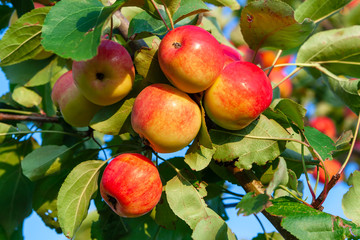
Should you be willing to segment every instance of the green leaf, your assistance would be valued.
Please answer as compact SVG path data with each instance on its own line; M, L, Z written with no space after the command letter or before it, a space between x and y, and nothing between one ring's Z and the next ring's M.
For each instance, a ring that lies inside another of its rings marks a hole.
M92 237L92 227L99 219L99 215L97 211L95 210L96 211L91 211L86 217L84 220L76 233L73 238L74 240L78 240L95 239L93 238Z
M189 165L192 170L198 171L202 170L208 166L211 161L212 157L216 150L214 148L210 149L200 145L198 145L198 143L194 141L194 142L190 147L187 152L185 156L185 162Z
M35 9L30 12L23 15L17 22L10 26L9 30L5 33L4 37L0 40L0 58L1 60L0 65L3 66L15 64L32 58L44 50L40 43L41 39L41 35L42 25L46 16L50 9L49 7L44 7L42 8Z
M277 167L273 177L268 186L266 189L266 193L269 195L271 195L276 188L280 185L285 185L287 184L289 180L286 162L285 161L281 156Z
M195 240L221 239L224 240L236 240L235 236L231 231L223 220L217 216L208 216L210 217L203 218L196 226L191 237Z
M172 210L177 216L185 221L189 225L191 229L195 228L197 223L203 218L208 216L206 209L207 208L206 204L200 195L198 191L194 188L192 184L183 177L178 175L177 175L169 181L168 181L165 187L166 194L169 205Z
M58 55L64 58L71 58L77 61L86 60L94 57L97 53L97 48L100 43L102 28L110 15L124 4L125 0L118 0L112 5L105 8L99 0L81 0L77 1L69 0L62 0L52 7L45 20L41 36L43 39L41 43L46 50L55 52Z
M4 5L0 5L0 34L4 28L8 27L10 18L12 13L13 13L14 9L9 7L10 6Z
M302 22L307 18L313 19L311 20L316 21L322 20L328 17L334 13L339 10L351 1L352 0L324 0L320 1L316 0L305 0L295 11L295 18L298 22Z
M311 36L299 49L296 61L298 63L313 63L320 62L321 65L333 73L339 75L346 75L356 77L360 77L360 73L358 70L358 65L350 63L353 62L359 64L360 60L360 43L358 40L360 36L360 25L350 27L323 31L322 31Z
M176 229L176 222L178 219L171 209L168 202L167 201L166 194L167 193L163 192L160 200L155 209L155 222L160 226L164 228L173 230Z
M57 205L60 225L66 237L72 238L75 233L80 226L82 221L85 219L92 196L98 189L98 178L100 170L106 162L97 160L90 160L85 162L84 162L75 167L67 177L59 192Z
M285 197L283 198L278 198L272 201L273 205L266 209L270 214L283 217L281 225L284 228L300 240L336 239L354 239L354 236L360 236L360 228L353 223L336 216L331 215L311 208L290 198Z
M249 216L249 215L258 213L265 209L266 207L269 203L269 196L265 194L261 194L254 196L254 193L250 192L243 197L241 201L237 204L236 209L238 209L238 215L242 214L245 216Z
M301 129L305 128L304 127L304 118L306 113L306 109L301 105L290 99L276 99L271 103L270 108L275 111L279 111L283 114Z
M284 129L276 122L265 117L262 114L259 119L253 122L247 127L239 131L226 131L213 129L209 132L216 151L213 157L215 160L224 162L236 160L235 165L240 168L250 169L253 163L260 165L264 165L267 161L272 160L279 156L284 147L284 141L273 140L277 138L288 138L289 136L288 132Z
M342 206L345 216L352 220L352 221L358 225L360 225L360 207L358 203L360 196L360 172L358 171L354 171L351 175L349 179L349 185L353 185L352 186L349 190L343 197L342 202Z
M67 159L65 153L72 149L64 145L60 146L52 145L47 145L49 146L44 146L35 150L29 154L23 159L22 164L23 174L33 181L41 178L47 175L50 175L55 172L59 170L63 161Z
M197 139L199 140L199 144L205 147L210 149L213 148L211 138L209 134L208 129L206 125L206 121L205 118L206 114L203 106L201 101L200 106L202 118L201 123L201 127L198 134Z
M24 155L33 150L37 143L30 140L21 143L9 144L2 144L0 151L0 213L0 228L2 227L6 234L9 238L18 228L22 229L21 225L23 221L32 211L32 191L33 185L22 173L20 163Z
M16 10L19 17L35 8L32 0L14 0L12 1L11 1Z
M239 3L235 0L206 0L204 1L215 5L216 6L225 6L229 7L233 10L237 10L241 8L240 7Z
M129 99L123 100L118 103L105 107L101 109L97 112L93 118L90 123L90 127L97 131L105 134L116 135L120 133L120 131L128 117L130 116L135 99L134 97Z
M297 178L301 178L300 177L303 172L302 159L302 155L299 153L295 151L290 149L286 149L281 155L286 161L288 169L290 169L296 173ZM304 158L306 165L311 165L313 166L318 164L318 161L314 161L311 155L305 155Z
M336 149L337 150L333 152L333 155L341 153L349 150L351 145L351 142L353 138L353 134L351 130L349 130L347 131L342 133L338 139L337 138L335 145Z
M6 133L17 132L17 129L11 125L10 125L0 122L0 133ZM1 144L10 139L11 139L11 135L3 135L5 136L0 136L0 144Z
M334 143L331 138L317 130L317 129L310 127L305 127L304 132L307 139L310 144L319 154L324 160L328 158L328 159L332 160L332 151L335 151L336 149L334 145Z
M189 16L200 13L209 11L210 10L202 0L181 0L180 5L180 6L173 16L174 23L177 23L183 19L184 19Z
M273 0L260 0L251 2L242 10L240 22L241 31L244 39L251 49L257 50L263 47L271 47L285 50L294 48L302 44L313 30L315 26L313 22L309 20L306 20L302 23L298 23L294 18L294 10L287 4L281 1Z
M270 233L266 233L266 237L264 233L260 233L256 236L258 237L256 237L251 240L284 240L284 238L277 232L274 232Z
M147 32L158 35L162 35L166 33L167 29L161 19L157 19L155 18L149 13L145 11L142 11L133 17L129 24L128 35L130 36L144 32ZM161 9L162 15L167 23L168 27L169 25L170 27L168 18L166 14Z
M19 104L28 108L30 108L38 105L41 103L42 97L34 91L27 88L21 86L17 86L14 90L12 94L12 99Z

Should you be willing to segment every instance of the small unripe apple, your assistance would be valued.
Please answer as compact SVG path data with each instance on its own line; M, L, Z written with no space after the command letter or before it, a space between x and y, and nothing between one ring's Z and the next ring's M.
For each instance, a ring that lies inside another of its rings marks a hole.
M239 130L246 127L260 115L270 104L272 100L272 89L270 81L264 72L260 68L253 64L248 62L234 62L227 65L223 70L212 86L205 92L204 101L205 110L210 119L218 125L226 129L233 130Z
M162 70L171 83L176 87L181 90L188 93L195 93L203 91L210 87L222 70L224 63L224 55L220 43L207 31L199 27L190 25L180 27L176 28L165 35L159 46L158 55L159 63Z
M122 217L138 217L145 214L154 208L160 200L162 192L162 184L158 170L151 160L140 154L132 153L122 154L113 159L106 167L101 178L100 191L102 197L115 213Z
M72 71L68 71L59 78L54 85L52 91L51 97L53 102L55 106L59 108L66 122L75 127L83 127L88 126L90 122L93 117L101 107L93 103L88 100L82 95L77 87L74 82L73 78Z
M309 122L309 126L310 126L317 129L319 131L326 135L332 139L335 139L336 137L336 127L334 122L331 118L324 116L313 117Z
M334 175L338 172L341 167L342 166L340 162L334 159L332 160L325 160L324 163L327 170L329 174L329 182L333 175ZM325 172L323 168L319 167L319 182L324 183L325 183ZM317 178L317 169L316 167L312 173L312 174L315 179ZM339 181L343 180L344 176L343 172L340 176L340 177Z
M146 140L152 149L161 153L170 153L180 150L188 145L196 136L199 131L201 124L201 114L199 106L185 93L167 84L153 84L142 90L135 100L131 117L131 123L133 128L142 138Z
M121 100L129 93L132 88L135 77L135 69L130 55L127 51L121 44L108 40L102 40L99 46L97 55L91 59L86 61L74 61L72 67L74 79L82 94L90 101L98 105L105 106L113 104Z
M290 97L292 93L293 87L291 80L289 78L284 81L278 86L280 91L280 97L283 98L288 98ZM286 76L282 69L274 68L271 72L269 76L271 82L277 83L283 80Z

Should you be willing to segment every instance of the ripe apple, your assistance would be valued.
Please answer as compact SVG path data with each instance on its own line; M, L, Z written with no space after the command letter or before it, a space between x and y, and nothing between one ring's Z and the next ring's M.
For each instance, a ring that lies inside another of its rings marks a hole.
M54 85L52 91L51 97L56 107L60 108L60 110L66 122L75 127L83 127L88 126L91 120L96 113L101 107L93 103L88 100L82 95L77 87L74 82L73 78L72 71L68 71L59 78Z
M171 83L176 87L181 90L188 93L195 93L203 91L210 87L222 70L224 63L224 55L220 43L207 31L199 27L190 25L180 27L176 28L165 35L159 46L158 55L159 63L162 70Z
M273 62L274 61L276 57L276 53L274 51L268 50L263 50L258 52L260 59L260 66L261 64L262 68L266 68L272 66ZM283 56L279 57L276 63L276 64L280 64L289 63L291 60L292 55L285 55L287 56ZM282 66L281 68L277 68L279 69L283 68Z
M235 61L241 61L242 59L242 57L239 51L234 48L224 44L221 44L221 47L223 51L224 57L224 67L228 64Z
M330 137L331 139L335 139L336 137L336 127L334 122L331 118L324 116L313 117L309 122L309 126L310 126L317 129L319 131Z
M201 125L201 114L199 106L185 93L167 84L153 84L142 90L135 100L131 117L131 123L133 128L142 138L146 140L153 150L162 153L170 153L180 150L185 147L196 137Z
M342 166L340 162L334 159L332 160L325 160L324 163L327 170L329 174L329 179L330 181L331 177L337 173L341 167ZM324 168L319 168L319 182L324 183L325 183L325 171L322 169ZM312 172L312 176L316 179L317 177L317 168L314 168L316 169ZM340 181L344 179L344 174L342 173L339 180Z
M293 87L292 83L290 79L287 79L279 85L280 95L281 98L288 98L290 97L292 93ZM269 77L271 81L272 82L277 83L279 82L286 77L286 75L281 69L275 68L271 71L271 72Z
M90 60L84 61L74 61L72 66L74 79L82 94L90 101L98 105L104 106L113 104L121 100L129 93L132 88L135 77L135 69L130 55L123 46L110 40L102 40L98 48L98 54Z
M248 125L260 115L270 104L272 100L272 89L270 81L264 72L260 68L253 64L248 62L234 62L227 65L223 70L212 86L205 92L204 101L205 110L210 119L218 125L226 129L233 130L239 130L246 127Z
M101 178L100 191L102 197L115 213L122 217L138 217L145 214L154 208L159 201L162 193L162 184L158 170L151 160L140 154L132 153L128 153L126 154L122 154L113 159L106 167Z

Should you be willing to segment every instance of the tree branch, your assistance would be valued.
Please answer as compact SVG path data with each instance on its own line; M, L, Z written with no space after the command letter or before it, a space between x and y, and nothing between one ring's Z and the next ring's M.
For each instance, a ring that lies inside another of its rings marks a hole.
M251 171L243 169L240 169L236 167L232 166L231 165L228 169L235 177L246 192L254 192L256 195L265 193L265 189L263 185ZM287 240L296 240L298 239L280 225L282 224L281 223L282 217L277 216L273 215L266 211L266 209L262 211L262 213L272 224L283 237Z
M52 117L44 115L39 114L27 115L18 115L14 114L0 113L0 121L24 121L43 122L59 122L59 118L57 117Z

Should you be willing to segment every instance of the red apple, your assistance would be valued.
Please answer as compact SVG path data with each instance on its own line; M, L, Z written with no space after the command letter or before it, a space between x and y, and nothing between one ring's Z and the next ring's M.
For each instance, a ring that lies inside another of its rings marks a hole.
M163 153L170 153L180 150L188 145L196 137L201 125L201 114L199 106L185 93L169 85L163 84L154 84L143 89L137 97L134 104L131 117L131 123L133 128L142 138L146 139L148 143L155 151Z
M317 129L319 131L323 133L333 139L337 138L336 137L336 127L334 122L331 118L324 116L318 116L320 117L315 117L310 120L309 125L310 126Z
M51 97L56 107L60 108L60 110L66 122L75 127L83 127L88 126L91 120L96 113L101 107L93 103L88 100L82 95L77 87L74 82L73 78L72 71L68 71L59 78L54 85L52 91Z
M228 64L235 61L241 61L242 59L242 57L239 51L234 48L224 44L221 44L221 47L223 51L224 57L225 58L224 67Z
M272 66L273 62L274 61L276 57L276 53L274 51L268 50L263 50L258 52L260 59L260 66L261 64L262 68L266 68ZM275 64L280 64L289 63L291 60L291 55L288 55L279 57ZM283 68L282 66L281 68L277 68L279 69Z
M135 69L130 55L123 46L110 40L102 40L98 48L98 54L90 60L84 61L74 61L72 66L74 79L78 87L83 95L92 102L98 105L104 106L113 104L121 100L129 93L132 88L135 76Z
M176 87L181 90L188 93L195 93L203 91L210 87L222 70L224 63L224 58L222 49L220 43L207 31L199 27L190 25L180 27L176 28L168 33L162 40L159 46L158 55L159 63L162 70L171 83Z
M122 154L113 159L106 167L101 178L100 191L102 197L115 213L122 217L138 217L145 214L153 209L159 201L162 193L162 184L158 170L151 160L140 154L132 153Z
M331 177L337 173L341 167L342 166L340 162L334 159L332 160L326 160L324 161L325 167L327 170L329 174L329 179L330 181ZM319 167L319 182L324 183L325 183L325 171L322 169L324 168ZM317 168L316 167L312 174L315 179L317 178ZM339 180L340 181L344 179L344 174L342 173Z
M234 62L227 65L211 87L205 92L204 103L205 110L210 119L218 125L226 129L233 130L239 130L246 127L260 115L270 104L272 100L272 89L270 81L264 72L260 68L253 64L248 62Z
M288 98L291 96L293 87L291 80L288 78L278 86L280 91L280 97L283 98ZM271 71L271 72L269 77L272 82L277 83L284 79L286 76L286 75L281 69L275 68Z

